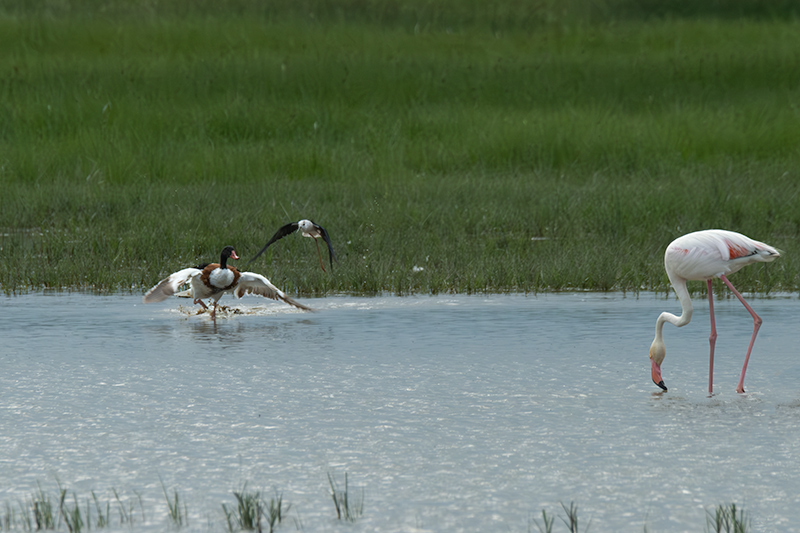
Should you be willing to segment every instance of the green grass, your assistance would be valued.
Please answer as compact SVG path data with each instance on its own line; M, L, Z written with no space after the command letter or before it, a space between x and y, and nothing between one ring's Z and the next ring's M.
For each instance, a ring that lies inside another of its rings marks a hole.
M276 491L275 496L267 502L260 492L246 491L246 485L240 490L233 493L237 503L236 508L230 508L225 504L221 504L228 532L245 531L262 531L262 518L265 518L269 533L273 532L283 521L291 508L291 504L284 504L282 493Z
M344 520L348 522L355 522L363 515L364 503L364 493L363 486L360 496L350 490L347 473L345 471L344 480L344 488L340 486L329 471L328 477L330 493L335 509L338 520Z
M257 530L261 531L261 520L264 514L263 503L261 496L259 492L246 492L244 488L240 492L233 492L238 504L234 510L229 508L224 504L222 504L222 509L225 516L228 529L229 532L244 530L247 531Z
M46 529L54 529L56 525L58 514L58 510L54 508L53 504L49 496L42 488L40 484L37 484L37 492L31 497L30 506L32 513L34 523L37 530Z
M577 504L571 501L568 508L562 501L561 505L566 517L560 518L567 527L570 533L580 533L579 525L578 508ZM589 525L584 528L584 532L588 531ZM589 524L592 523L590 519Z
M329 231L340 260L331 276L320 271L312 242L298 237L284 239L250 267L289 292L302 295L587 290L664 290L663 249L673 238L693 230L717 227L739 231L784 250L784 258L738 272L734 284L746 291L798 291L800 267L796 259L800 232L800 18L793 3L739 0L726 3L606 1L528 2L319 0L300 2L97 2L86 0L32 7L26 2L6 2L0 10L0 175L4 201L0 216L0 287L7 293L50 288L140 292L179 268L215 259L227 243L249 259L283 223L310 217Z
M173 496L171 499L162 480L161 481L162 490L167 504L169 517L173 525L180 527L188 524L188 510L185 502L183 503L183 507L181 507L179 494L176 489L173 492Z
M4 511L0 511L0 531L22 530L27 531L39 530L66 531L76 533L84 530L120 529L124 526L134 532L137 525L152 528L152 524L146 523L142 498L137 492L138 505L141 509L141 516L138 521L133 519L133 510L136 505L132 500L127 503L130 511L124 511L125 506L115 488L111 492L122 510L117 521L110 515L111 499L101 500L94 491L86 499L83 511L77 493L71 492L72 504L66 503L70 492L59 484L54 499L59 501L57 510L50 495L37 482L37 490L28 501L18 503L18 509L9 502L5 502ZM231 508L222 503L222 513L227 531L263 531L262 518L266 519L269 533L279 530L292 505L284 503L282 493L276 491L275 496L267 502L259 492L247 491L245 485L240 491L232 491L237 504ZM751 517L739 506L732 503L718 505L706 511L706 531L718 533L746 533L751 531ZM355 496L347 485L346 473L344 489L340 488L329 472L328 479L332 497L336 503L337 517L353 523L363 514L363 489L360 499ZM171 501L162 480L162 490L169 508L166 524L176 531L188 524L188 507L185 502L180 510L177 489ZM590 521L583 529L579 528L578 505L571 501L568 506L561 502L563 516L559 516L564 530L575 533L589 531ZM556 515L549 514L543 509L541 513L543 524L529 517L527 531L533 533L535 527L540 533L553 533ZM224 530L213 527L216 522L210 516L206 516L209 531ZM303 529L299 521L295 520L294 526L288 529Z
M734 502L728 505L719 505L715 507L713 511L707 511L707 531L715 533L746 533L751 530L749 517L742 508L738 508Z
M245 486L241 491L233 493L237 501L236 510L229 510L225 504L222 504L222 508L225 515L229 531L249 530L261 530L261 520L264 514L264 510L263 501L259 492L247 492Z

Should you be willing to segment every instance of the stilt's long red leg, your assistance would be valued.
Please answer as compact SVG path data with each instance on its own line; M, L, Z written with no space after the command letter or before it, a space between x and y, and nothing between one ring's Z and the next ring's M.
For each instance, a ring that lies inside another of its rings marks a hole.
M710 347L709 370L709 378L708 391L710 396L713 392L713 374L714 362L715 344L717 337L717 333L715 325L715 316L713 302L712 280L707 280L707 285L711 326L711 330L709 338Z
M754 319L754 328L748 348L737 389L736 389L738 393L745 393L743 386L746 371L749 360L756 337L762 323L762 320L734 287L724 274L720 276L722 280L736 296L745 307Z
M317 247L318 255L321 267L324 272L326 272L323 263L321 256L321 251L320 251L317 238L315 238L313 239Z

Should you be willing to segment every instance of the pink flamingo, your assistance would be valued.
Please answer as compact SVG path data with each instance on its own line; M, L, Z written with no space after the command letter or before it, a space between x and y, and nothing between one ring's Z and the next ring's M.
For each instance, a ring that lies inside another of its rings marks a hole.
M687 280L705 280L707 284L711 322L709 376L709 395L713 388L713 373L714 351L717 336L714 317L712 279L720 278L743 304L754 319L754 327L737 388L737 393L744 393L743 383L750 355L762 320L726 277L750 264L758 262L769 262L780 256L780 252L771 246L751 239L739 233L722 230L704 230L687 234L676 239L667 248L665 254L665 268L670 281L681 303L682 313L680 317L665 311L657 318L655 336L649 352L653 382L665 391L667 390L661 375L661 367L666 351L662 334L664 323L669 322L677 327L682 327L690 322L693 310L691 300L686 285Z

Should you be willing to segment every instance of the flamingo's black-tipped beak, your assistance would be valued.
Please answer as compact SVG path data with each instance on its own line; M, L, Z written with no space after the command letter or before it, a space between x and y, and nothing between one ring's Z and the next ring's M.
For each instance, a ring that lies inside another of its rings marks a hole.
M651 360L651 377L653 382L659 387L665 391L668 390L662 378L661 373L660 365L655 362L656 361Z

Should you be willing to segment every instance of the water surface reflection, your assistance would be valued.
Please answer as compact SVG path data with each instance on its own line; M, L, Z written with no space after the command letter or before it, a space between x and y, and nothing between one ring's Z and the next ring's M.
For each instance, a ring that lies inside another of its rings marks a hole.
M319 312L306 313L253 298L231 304L243 312L212 321L173 301L145 307L138 296L36 295L3 298L0 404L0 504L28 500L39 483L55 486L55 478L82 497L116 489L128 498L140 493L148 515L136 530L162 531L167 518L160 481L177 489L190 510L190 530L225 530L221 507L244 482L254 489L281 491L306 532L340 530L328 493L327 473L348 474L351 484L365 489L365 516L352 527L358 531L528 531L528 516L561 511L560 502L577 502L584 521L603 531L699 531L705 526L705 507L735 501L751 512L755 531L792 531L800 497L800 371L795 354L798 300L794 296L753 301L764 321L747 374L745 396L734 392L753 322L735 299L716 304L718 332L715 395L707 398L708 323L703 300L696 300L695 321L684 329L665 329L668 353L663 372L670 390L662 395L650 381L647 355L657 315L663 310L680 311L674 298L612 294L503 295L364 298L338 297L309 300Z

